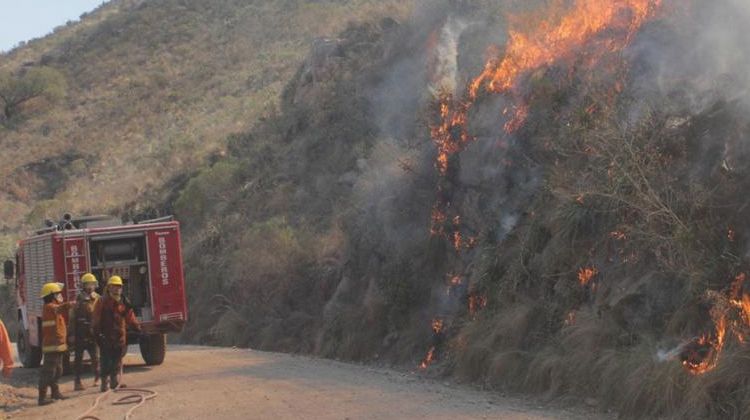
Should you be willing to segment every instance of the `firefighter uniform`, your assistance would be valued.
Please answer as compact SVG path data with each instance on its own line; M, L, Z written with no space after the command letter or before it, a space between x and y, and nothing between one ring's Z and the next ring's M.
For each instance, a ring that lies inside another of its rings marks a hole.
M58 382L63 370L63 357L67 351L67 329L63 314L71 308L72 304L68 302L63 303L50 299L62 292L62 285L58 283L47 283L42 290L42 296L45 300L42 312L42 350L44 357L43 365L40 372L39 387L39 404L44 405L50 403L46 398L46 388L51 387L51 395L53 399L65 399L60 392Z
M101 372L102 378L101 391L105 391L107 387L107 379L110 379L110 389L116 389L119 384L119 376L122 365L122 360L127 351L127 329L129 325L140 332L140 326L129 303L125 297L112 293L112 289L122 290L122 280L117 276L113 276L108 282L106 294L97 301L94 309L92 321L94 331L99 345L101 356Z
M89 293L84 290L80 292L76 299L75 306L73 310L72 322L75 351L74 352L74 365L76 389L80 390L84 389L81 378L84 351L89 354L94 372L96 384L100 376L99 363L99 353L92 327L92 316L96 303L100 297L96 292Z

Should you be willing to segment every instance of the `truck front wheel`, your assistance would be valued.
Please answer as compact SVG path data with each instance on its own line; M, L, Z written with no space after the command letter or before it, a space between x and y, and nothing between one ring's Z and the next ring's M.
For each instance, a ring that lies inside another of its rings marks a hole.
M141 354L146 364L150 366L162 364L164 360L166 351L166 334L157 334L155 335L149 335L141 337L139 343Z
M23 327L19 327L17 334L17 345L19 358L25 368L36 368L40 366L42 355L41 350L39 347L31 345L29 338L29 333Z

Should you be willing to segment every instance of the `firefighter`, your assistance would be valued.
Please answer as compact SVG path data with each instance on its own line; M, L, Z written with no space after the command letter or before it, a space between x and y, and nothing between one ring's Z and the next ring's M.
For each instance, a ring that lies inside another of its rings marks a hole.
M11 376L13 365L13 359L11 347L11 341L7 332L7 330L1 319L0 322L0 359L3 363L2 374L6 378Z
M60 392L58 382L63 370L63 358L67 351L67 346L66 342L67 334L65 321L63 314L73 306L71 302L64 302L62 293L64 285L60 283L47 283L42 287L40 296L44 301L42 313L42 350L44 357L43 365L40 371L38 405L46 405L54 402L46 398L46 388L51 387L51 396L53 400L67 399Z
M86 273L80 279L83 289L76 298L75 306L72 313L73 325L72 335L75 349L74 354L75 386L75 391L86 390L81 380L81 376L83 356L85 351L89 354L94 372L94 385L98 384L99 376L99 352L95 339L92 326L92 315L95 306L100 297L95 290L98 285L98 281L94 275L90 273Z
M119 276L112 276L109 280L103 297L97 301L93 315L93 328L98 342L101 355L101 382L100 391L104 393L107 389L107 382L109 378L109 387L114 390L119 386L119 376L122 365L122 360L127 351L127 327L130 326L140 332L141 328L127 299L122 295L123 283Z

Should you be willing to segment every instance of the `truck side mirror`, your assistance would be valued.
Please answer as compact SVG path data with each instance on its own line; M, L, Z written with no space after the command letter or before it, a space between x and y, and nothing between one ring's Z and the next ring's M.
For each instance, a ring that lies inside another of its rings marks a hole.
M10 280L14 279L15 275L15 271L14 262L11 260L6 260L4 263L4 276L6 280Z

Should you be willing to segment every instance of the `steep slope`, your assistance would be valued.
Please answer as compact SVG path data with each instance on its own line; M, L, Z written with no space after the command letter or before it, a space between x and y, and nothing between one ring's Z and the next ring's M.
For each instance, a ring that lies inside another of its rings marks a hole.
M111 3L72 27L4 56L1 66L16 71L26 62L54 67L68 79L68 98L52 108L31 109L27 119L2 132L5 230L62 210L143 212L173 209L183 223L191 321L182 337L184 341L319 354L326 357L406 363L429 374L449 374L509 390L589 398L630 418L739 419L750 417L746 354L750 325L748 222L748 81L750 11L744 1L621 0L428 2L406 18L407 7L363 2L200 2L164 1ZM343 24L355 9L363 18L359 24ZM329 35L309 42L310 33Z
M58 218L64 210L79 213L120 212L126 204L171 182L201 166L211 154L222 154L228 134L247 129L255 119L274 107L284 84L290 79L314 37L338 32L347 22L386 13L397 15L409 11L408 2L350 1L345 2L263 1L120 0L107 3L77 22L71 22L46 37L32 41L0 57L0 70L17 74L42 65L62 73L68 85L66 97L52 107L29 106L25 116L9 124L0 124L0 204L0 229L6 253L19 231L38 226L45 217Z
M348 28L338 38L316 44L282 96L280 109L229 142L228 157L202 170L182 191L174 207L187 223L191 307L198 312L182 338L191 341L305 352L346 359L385 359L513 390L589 398L630 418L741 419L750 414L745 355L750 324L750 297L745 282L748 268L747 211L748 92L746 27L750 12L742 1L729 1L719 7L696 2L582 0L563 4L538 2L539 12L513 13L509 22L488 5L453 2L420 10L408 22L378 21Z

